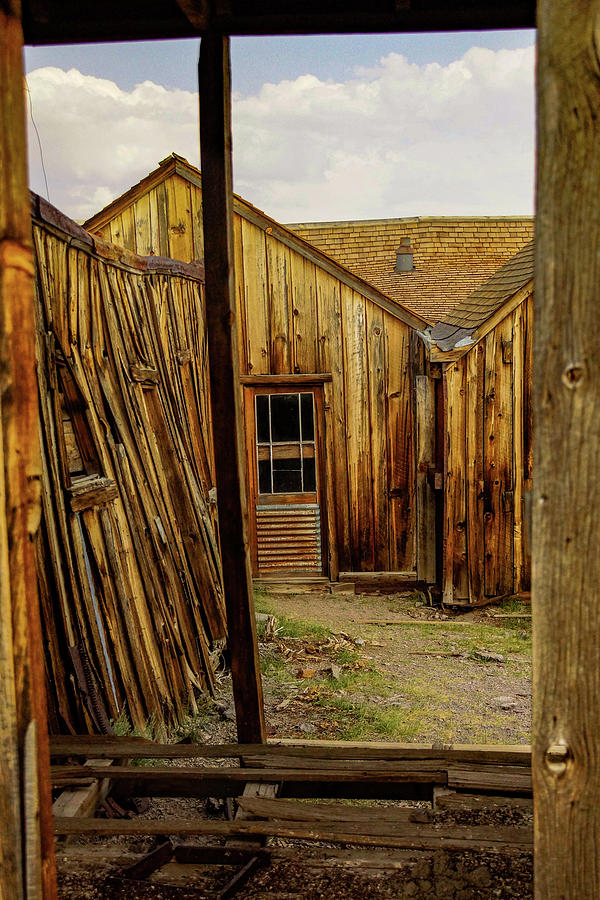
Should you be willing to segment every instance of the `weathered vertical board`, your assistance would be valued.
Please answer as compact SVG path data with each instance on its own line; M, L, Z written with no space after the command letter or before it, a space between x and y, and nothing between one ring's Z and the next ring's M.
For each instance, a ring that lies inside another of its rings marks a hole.
M35 365L35 324L29 192L27 188L27 159L22 55L23 41L19 3L5 2L0 8L0 255L0 687L0 894L10 898L33 897L56 898L43 657L33 539L38 529L41 510L41 469Z
M310 373L316 371L317 357L316 344L317 334L316 273L315 263L294 252L291 257L292 320L293 362L293 372L298 373Z
M386 429L388 437L387 460L390 529L389 534L389 567L391 571L414 571L416 562L414 533L416 524L414 518L415 496L412 408L413 402L410 369L411 362L410 329L386 313L384 319L387 337L387 368Z
M194 256L193 234L192 227L190 189L189 183L176 174L166 182L168 202L168 227L169 257L191 262Z
M248 340L246 322L246 293L244 277L242 229L242 221L240 217L234 216L233 222L234 282L237 329L238 335L237 339L238 355L240 374L250 374Z
M347 435L346 444L348 467L350 527L353 566L358 570L371 570L373 565L373 518L371 494L372 461L370 450L370 429L366 337L366 301L361 295L342 285L342 298L345 326L343 338L345 369L345 396Z
M384 313L380 308L367 301L366 308L369 408L370 430L370 449L372 464L373 547L373 566L376 571L389 571L389 505L387 475L387 450L386 405L387 372L386 339L384 324Z
M269 300L268 293L265 239L264 231L243 218L241 224L243 276L246 317L246 330L248 345L248 372L253 375L269 373L270 359L270 342Z
M343 340L344 323L340 282L325 273L318 273L317 285L318 323L318 372L332 374L331 389L326 385L324 398L326 418L326 444L333 457L327 463L332 483L330 487L334 496L328 510L328 518L335 521L335 530L337 542L337 562L340 570L347 571L351 569L349 513L349 496L346 436L346 413L344 399L344 373Z
M512 345L512 321L510 315L485 338L484 458L485 509L484 514L485 569L485 592L487 596L500 596L513 590L513 480L512 467L512 352L508 353L506 348Z
M523 453L524 438L523 431L523 396L524 390L523 373L525 330L525 306L519 306L512 315L512 334L513 380L512 403L512 464L514 476L513 481L513 532L512 536L513 554L513 589L520 590L524 575L523 475L524 464Z
M152 255L153 251L150 193L147 193L137 200L133 207L134 219L134 238L132 250L138 254L143 255Z
M415 421L416 443L415 466L416 490L416 507L417 575L418 579L432 584L436 579L436 513L435 494L428 477L428 469L435 466L435 440L436 434L435 411L435 383L428 375L416 375L415 380Z
M599 228L600 216L600 93L598 85L598 2L543 0L538 5L538 123L534 417L535 443L532 556L533 560L534 717L533 750L535 854L535 891L539 900L592 900L600 895L600 770L600 667L598 663L598 636L600 632L600 416L600 392L598 290L600 282Z
M266 246L268 281L268 305L270 321L270 374L289 374L292 370L292 293L289 248L267 233L266 238Z
M447 390L446 423L446 433L445 438L447 454L445 486L444 561L444 577L443 590L444 602L468 598L467 573L466 507L465 484L465 444L466 440L465 401L465 369L464 358L450 366L445 374Z
M469 594L470 603L477 603L484 598L484 571L485 567L484 548L484 499L485 495L484 472L484 439L483 435L484 417L485 343L481 340L466 356L466 378L465 393L466 415L466 501L467 517L466 521Z

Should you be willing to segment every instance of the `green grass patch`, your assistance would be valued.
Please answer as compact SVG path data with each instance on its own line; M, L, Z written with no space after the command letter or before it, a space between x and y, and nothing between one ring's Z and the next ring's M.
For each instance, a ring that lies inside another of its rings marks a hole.
M266 594L259 590L255 589L254 594L255 608L257 612L267 615L273 615L277 620L277 636L300 639L305 638L321 639L325 640L332 635L331 631L321 624L288 617L279 613ZM264 626L259 627L259 633L264 630Z

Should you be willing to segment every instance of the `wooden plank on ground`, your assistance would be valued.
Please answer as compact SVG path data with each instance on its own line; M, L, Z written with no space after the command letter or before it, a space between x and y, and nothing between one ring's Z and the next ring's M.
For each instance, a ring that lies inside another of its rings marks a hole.
M52 805L52 814L56 817L81 816L91 816L110 791L110 779L106 778L94 779L87 785L73 788L74 789L65 788ZM88 767L105 768L112 766L112 759L89 759L84 765Z
M309 840L415 849L477 850L495 852L531 852L533 840L532 829L523 827L455 826L445 828L407 822L404 835L398 827L395 834L366 835L354 831L343 825L338 829L318 828L312 823L248 821L242 822L206 822L170 819L152 820L126 820L78 819L55 819L55 834L60 835L125 835L148 834L209 835L227 837L239 835L261 835Z
M447 783L449 788L460 789L476 792L488 791L499 793L505 792L531 794L532 788L532 781L531 772L516 771L515 767L489 767L489 771L485 771L485 767L480 767L476 770L464 767L449 767L448 772L448 779Z
M379 822L404 825L408 822L424 823L431 821L431 811L424 809L398 806L390 807L365 807L336 804L310 803L278 799L253 798L246 795L238 800L239 807L256 818L314 822L318 822L324 825L328 822L339 823L370 824L375 819Z
M442 759L448 762L473 762L528 766L531 764L531 748L527 745L477 745L461 744L438 746L430 744L384 742L355 742L349 741L280 739L264 744L159 744L140 737L115 737L91 735L60 735L51 737L51 757L86 756L116 758L122 757L164 759L207 758L240 758L244 756L271 756L279 755L289 758L356 760L417 760Z

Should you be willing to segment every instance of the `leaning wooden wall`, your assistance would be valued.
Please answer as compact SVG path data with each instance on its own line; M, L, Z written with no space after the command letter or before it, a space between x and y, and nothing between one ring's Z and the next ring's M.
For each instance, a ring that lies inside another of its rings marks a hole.
M247 375L331 373L334 381L326 387L326 429L332 434L334 453L332 496L339 570L345 571L417 571L417 511L413 420L414 372L422 368L422 345L413 329L367 297L347 285L249 219L240 214L241 204L234 198L235 280L240 332L240 374ZM138 253L164 253L185 260L202 257L201 188L174 173L115 212L97 231L101 236Z
M209 500L213 476L202 269L168 260L143 260L91 237L38 198L34 210L34 234L37 269L37 342L43 465L43 521L38 547L38 568L43 619L47 640L46 663L51 696L50 723L53 731L102 729L123 710L139 729L151 719L157 728L181 721L188 710L193 712L198 691L209 689L214 677L210 653L212 643L224 639L225 623L214 515Z
M524 497L532 486L532 353L533 297L532 295L459 359L444 370L446 405L445 435L444 558L443 586L445 603L460 601L472 603L530 588L530 567L524 523Z

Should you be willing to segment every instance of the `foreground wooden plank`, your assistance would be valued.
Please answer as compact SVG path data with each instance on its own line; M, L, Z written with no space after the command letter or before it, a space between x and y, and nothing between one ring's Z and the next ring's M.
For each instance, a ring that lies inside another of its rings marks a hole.
M35 370L35 322L30 207L27 180L27 150L22 53L23 39L20 2L11 0L0 5L0 455L0 785L0 896L5 897L56 898L49 781L47 719L44 685L44 653L40 625L34 543L41 515L41 468L39 440L37 386Z
M431 812L425 809L405 807L371 807L351 806L344 804L300 803L296 801L243 796L237 800L239 808L258 818L312 822L317 822L323 826L327 823L341 823L366 826L375 824L379 828L383 822L390 826L404 826L409 822L423 823L431 821Z
M264 742L266 737L251 575L247 551L248 533L246 490L244 474L243 426L236 327L236 309L233 276L233 233L229 38L220 34L206 34L201 41L199 72L201 166L203 174L203 218L205 249L205 281L207 301L207 336L210 366L211 398L220 540L238 739L242 741Z
M407 765L401 768L396 767L356 770L347 770L343 764L338 768L314 769L266 768L193 768L113 766L110 773L112 781L123 781L145 787L155 796L191 796L190 791L201 790L200 796L212 795L211 790L219 791L219 796L233 796L221 792L235 790L235 786L252 782L261 783L291 783L334 782L339 784L354 783L446 783L446 772L439 770L422 770L418 765ZM64 785L69 779L94 778L106 777L106 766L52 766L51 779L60 779Z
M527 745L477 745L461 744L439 747L429 744L412 744L388 742L350 742L330 740L305 740L283 739L265 744L158 744L139 737L73 736L66 735L51 737L51 754L53 758L90 755L96 758L139 757L145 758L166 759L268 757L273 758L279 755L288 759L374 760L441 760L509 765L531 766L531 748Z
M74 834L81 835L100 835L104 836L148 834L208 835L226 837L238 835L263 835L311 840L413 849L481 850L503 852L531 852L533 838L532 831L526 828L456 827L443 829L428 825L418 825L411 823L405 835L367 835L345 830L342 824L339 829L324 828L320 829L305 823L287 823L250 821L240 822L205 822L171 819L164 819L157 821L127 820L79 819L55 819L55 834L60 835Z
M484 791L531 794L532 790L532 777L529 772L512 770L508 767L488 767L487 771L468 769L464 767L453 767L448 769L448 779L447 783L449 788L468 790L472 792L480 792Z
M598 288L600 281L600 190L600 95L598 91L598 0L575 0L567 5L556 0L543 0L538 4L539 26L538 103L538 171L534 373L535 470L533 504L533 551L534 759L536 851L534 879L537 898L545 900L564 898L591 900L600 896L600 736L600 667L598 663L598 635L600 631L600 516L600 418L598 414L600 395Z

